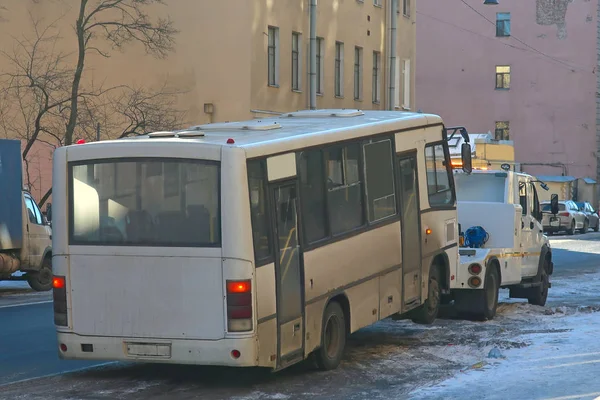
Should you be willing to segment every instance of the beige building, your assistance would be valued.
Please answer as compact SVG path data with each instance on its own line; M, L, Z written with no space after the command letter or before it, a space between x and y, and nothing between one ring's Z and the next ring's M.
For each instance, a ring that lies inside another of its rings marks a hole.
M167 6L152 6L151 15L158 17L170 16L178 30L176 49L166 60L158 60L146 55L140 45L127 45L123 52L113 50L108 60L92 52L88 55L84 77L86 81L103 82L105 86L119 84L157 86L167 81L170 85L186 92L181 98L180 108L188 110L188 123L202 123L244 119L309 107L309 0L166 0ZM319 0L317 7L318 108L344 108L383 109L389 106L390 26L391 0ZM49 1L9 0L0 25L0 49L10 52L14 46L14 38L22 34L31 36L33 30L28 11L36 18L43 18L42 26L55 21L60 34L59 50L75 52L77 44L73 29L79 7L79 0ZM396 109L414 107L415 35L415 0L397 0L397 56L395 65ZM0 58L0 73L7 68L5 59ZM106 42L98 41L99 47L110 50Z
M121 85L152 88L165 86L183 92L178 98L177 108L186 111L187 124L198 124L264 117L276 113L309 108L310 0L165 0L166 6L155 5L148 9L153 18L170 17L179 31L174 51L165 59L157 59L147 55L140 44L127 44L122 51L112 49L104 39L92 40L93 46L111 53L107 59L90 50L87 56L83 78L84 84L101 84L106 88ZM391 0L319 0L316 8L317 64L317 108L390 109L390 64ZM38 47L48 56L62 51L70 68L75 66L77 39L73 27L79 10L80 0L43 1L31 0L5 0L0 15L0 50L7 55L0 56L0 74L14 71L14 65L7 56L14 56L18 39L23 43L34 39L33 20L37 21L40 32L50 25L47 37L58 36L56 43L45 41ZM396 54L393 104L395 109L415 109L415 0L396 0ZM51 186L51 148L40 142L30 162L30 182L37 199ZM0 136L23 137L24 128L0 131ZM103 129L102 139L122 133Z

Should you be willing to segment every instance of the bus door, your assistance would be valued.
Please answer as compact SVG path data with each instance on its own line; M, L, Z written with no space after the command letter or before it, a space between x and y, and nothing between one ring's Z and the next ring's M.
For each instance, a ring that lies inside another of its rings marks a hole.
M274 226L276 251L275 267L276 281L278 339L278 367L282 367L303 359L304 338L304 310L303 303L304 299L303 286L303 259L300 246L299 237L297 186L295 181L272 184L272 199L274 200L275 210Z
M421 241L419 193L417 169L417 161L416 152L411 154L398 156L398 185L400 192L401 238L402 244L402 313L414 308L420 305L421 291L421 279L422 271L421 266L422 256Z

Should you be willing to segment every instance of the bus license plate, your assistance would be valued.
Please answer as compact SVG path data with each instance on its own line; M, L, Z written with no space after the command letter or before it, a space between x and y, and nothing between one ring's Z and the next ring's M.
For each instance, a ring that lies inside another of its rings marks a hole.
M171 357L171 344L143 343L126 343L127 347L127 351L128 355L135 356L160 357Z
M556 227L560 225L560 221L556 218L552 218L550 221L550 226Z

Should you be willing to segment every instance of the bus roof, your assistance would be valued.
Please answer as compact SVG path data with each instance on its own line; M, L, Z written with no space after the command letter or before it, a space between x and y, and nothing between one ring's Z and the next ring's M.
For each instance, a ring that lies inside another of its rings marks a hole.
M189 143L236 146L244 149L249 157L271 154L302 148L382 133L442 124L442 119L437 115L409 112L349 109L323 109L292 112L273 117L234 122L215 123L195 126L179 131L155 132L134 137L97 143L107 144L115 142L150 140L164 143L173 142L181 143L182 139Z

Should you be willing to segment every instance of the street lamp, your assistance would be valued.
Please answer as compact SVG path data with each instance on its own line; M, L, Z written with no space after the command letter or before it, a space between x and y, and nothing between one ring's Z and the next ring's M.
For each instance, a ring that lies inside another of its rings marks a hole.
M498 0L484 0L484 5L497 5L499 4Z

